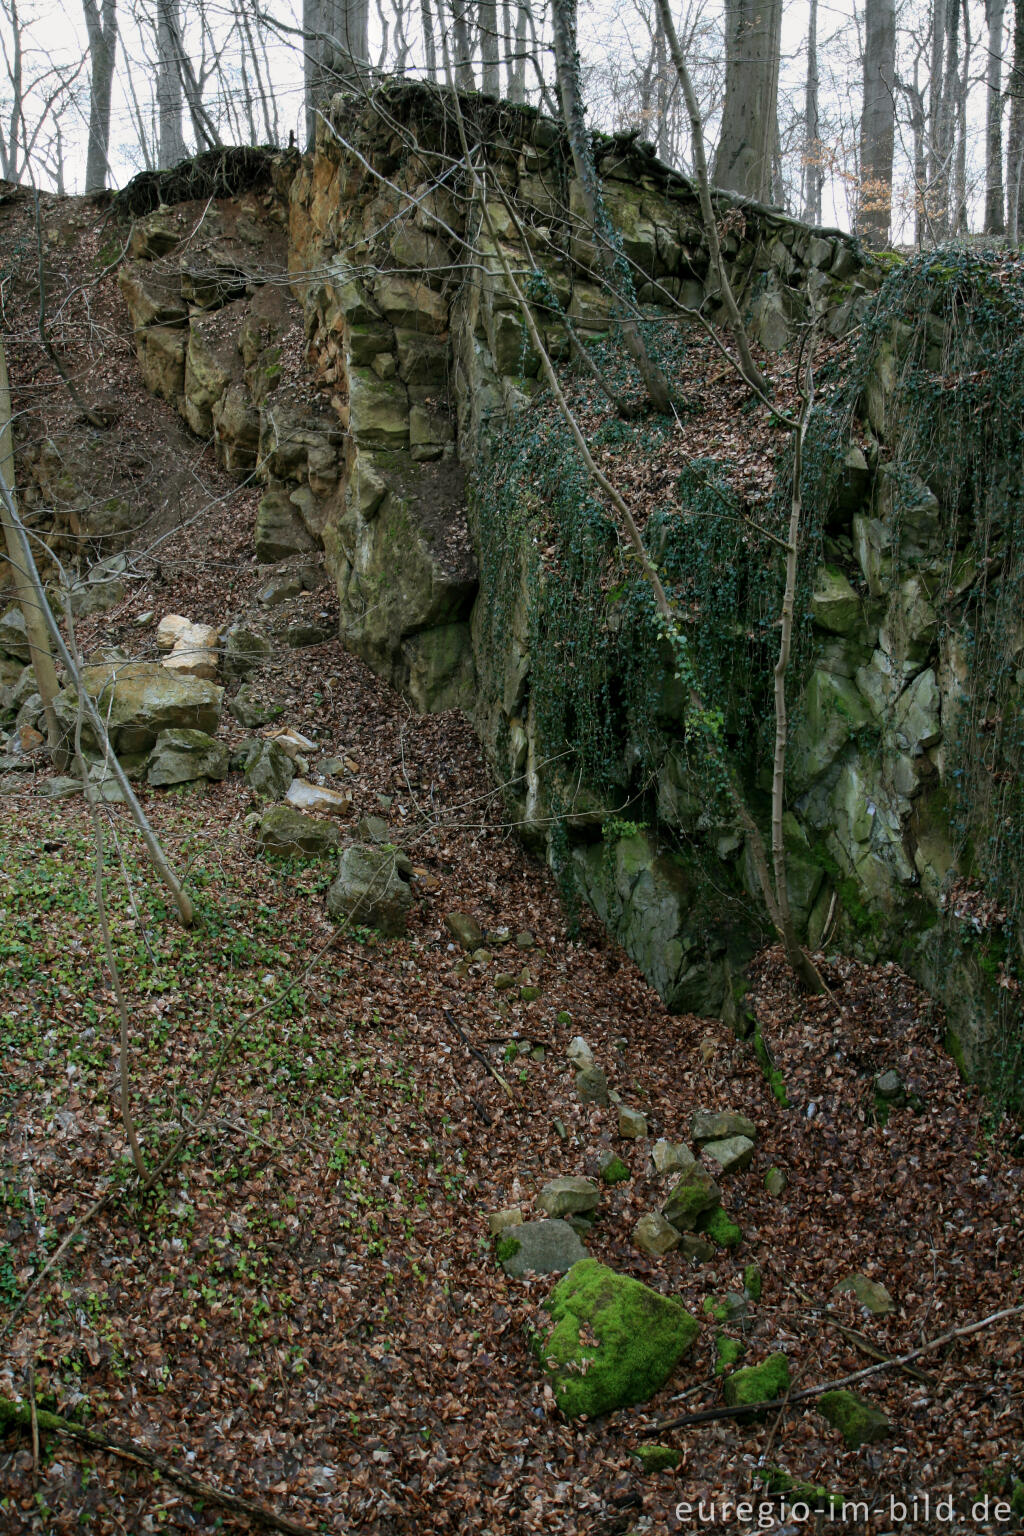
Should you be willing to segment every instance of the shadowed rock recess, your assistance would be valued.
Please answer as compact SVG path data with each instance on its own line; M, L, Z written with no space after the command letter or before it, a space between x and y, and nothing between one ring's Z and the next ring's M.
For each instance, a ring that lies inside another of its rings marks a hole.
M539 368L472 191L460 173L458 128L443 92L417 84L384 88L373 106L337 96L319 121L313 153L280 155L271 166L272 190L210 207L197 237L181 210L161 208L137 222L121 280L147 385L174 405L238 477L253 476L265 487L256 524L257 556L270 564L322 550L339 595L341 639L424 712L462 706L472 717L523 834L554 858L552 822L559 824L561 866L673 1008L722 1014L744 1029L742 968L764 938L741 832L695 807L679 688L656 647L648 659L651 691L660 695L658 755L642 786L625 750L619 779L626 801L643 794L643 818L601 838L614 802L563 763L555 770L538 735L536 595L546 578L540 537L523 536L503 571L505 626L495 646L494 603L482 601L481 497L471 476L483 453L540 391ZM725 257L754 340L779 352L813 310L822 334L841 338L862 325L871 338L810 584L815 650L794 702L787 825L793 907L810 946L827 937L867 958L895 957L943 1000L964 1069L982 1076L997 1034L996 968L963 939L946 898L958 870L950 789L951 723L964 712L972 680L935 607L948 566L950 510L940 483L891 462L899 432L907 325L868 326L882 278L843 234L806 228L778 212L720 195ZM582 202L559 126L529 110L474 97L464 100L467 131L494 190L489 218L513 269L547 279L541 325L553 356L567 357L566 314L584 339L608 334L612 306L581 218ZM605 199L646 306L677 300L715 320L720 312L693 186L631 140L594 138ZM935 304L929 345L943 351L946 321ZM958 598L984 568L964 560Z

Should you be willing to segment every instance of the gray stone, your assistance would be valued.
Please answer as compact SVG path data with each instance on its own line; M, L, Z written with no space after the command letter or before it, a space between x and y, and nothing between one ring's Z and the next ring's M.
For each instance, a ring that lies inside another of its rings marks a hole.
M518 1207L510 1207L488 1214L488 1229L491 1235L495 1236L508 1229L523 1224L523 1217L522 1210Z
M357 826L357 836L360 840L365 842L385 844L391 842L391 829L383 818L372 815L368 815L361 818Z
M829 1423L840 1431L848 1448L855 1450L866 1444L873 1444L889 1437L893 1429L885 1412L875 1404L845 1389L840 1389L824 1393L818 1400L818 1409Z
M709 1172L701 1164L695 1163L683 1171L662 1207L662 1213L670 1223L680 1231L694 1231L700 1216L718 1207L721 1202L721 1191Z
M587 1250L576 1232L567 1222L559 1220L540 1220L524 1223L499 1237L497 1247L499 1261L506 1274L512 1278L519 1278L529 1273L544 1274L565 1274L573 1265L587 1257Z
M270 639L245 623L236 623L227 630L223 638L223 669L225 678L230 681L243 678L264 663L271 654L272 646Z
M713 1245L697 1234L692 1232L685 1232L680 1235L678 1252L692 1263L697 1264L707 1263L715 1258L716 1250Z
M257 509L255 535L255 554L260 563L269 564L307 553L316 547L314 539L310 535L286 491L268 491L261 499Z
M294 573L283 573L271 578L258 593L258 600L264 607L274 607L300 596L303 590L303 584L300 576Z
M707 1142L718 1141L733 1137L745 1137L752 1141L756 1140L757 1132L755 1125L748 1117L736 1112L699 1112L693 1116L691 1123L691 1134L695 1143L700 1146Z
M233 717L246 729L254 729L280 716L282 710L276 706L266 706L256 699L248 685L242 685L229 703L228 708Z
M568 1059L578 1070L583 1071L593 1069L596 1064L592 1049L583 1037L578 1035L570 1043L566 1050L566 1055Z
M220 780L227 776L229 765L229 755L227 746L204 732L195 730L166 730L158 735L147 773L148 783L157 788L201 779Z
M875 1090L878 1097L886 1101L893 1102L904 1096L905 1086L899 1073L892 1068L877 1075L875 1079Z
M296 648L318 645L336 638L337 630L333 622L324 618L298 619L288 626L285 638L289 647Z
M621 1105L618 1112L618 1127L619 1135L626 1139L638 1139L647 1135L648 1126L646 1118L642 1113Z
M81 779L57 775L40 783L36 791L40 797L56 800L68 798L83 793L83 787Z
M862 621L861 603L859 597L844 574L834 566L821 566L816 574L811 597L811 610L816 624L821 628L838 635L847 636L859 629Z
M897 745L904 751L917 755L941 741L942 732L939 719L940 697L934 670L929 667L917 677L900 697L895 711L894 728Z
M11 605L0 617L0 651L25 663L29 662L31 653L24 616L19 606Z
M833 1287L836 1294L850 1293L854 1294L859 1304L873 1316L883 1316L896 1311L896 1305L885 1285L880 1282L873 1281L861 1273L856 1272L847 1276Z
M288 806L273 806L264 813L259 824L258 840L267 853L279 857L293 857L303 855L325 855L337 848L341 837L340 829L333 823L306 815Z
M714 1160L725 1174L740 1172L748 1167L752 1159L754 1151L754 1142L746 1136L739 1135L703 1143L703 1153Z
M264 740L250 756L245 771L245 778L250 788L264 799L280 800L287 791L295 774L295 766L286 750L274 740Z
M766 1192L774 1198L780 1197L787 1187L789 1181L784 1171L777 1167L772 1167L766 1172L764 1181Z
M656 1141L652 1149L652 1160L656 1171L660 1174L670 1173L682 1169L695 1163L696 1159L688 1147L663 1138Z
M556 1218L579 1213L587 1213L596 1209L600 1196L599 1186L593 1181L584 1177L568 1176L557 1178L548 1182L537 1197L537 1204L549 1217Z
M644 1252L655 1257L660 1257L678 1247L680 1243L680 1233L658 1212L649 1212L640 1217L633 1229L632 1238L634 1245Z
M83 668L82 683L105 722L115 751L121 756L150 751L162 731L182 729L215 734L219 726L223 689L208 680L187 677L166 669L157 663L124 661ZM78 713L78 695L73 686L60 692L54 704L59 724L68 732L74 731ZM83 722L82 741L88 750L98 751L102 747L87 719Z
M399 936L404 933L413 898L408 884L398 869L394 852L368 844L354 844L342 851L337 877L329 889L327 900L328 913L336 920L349 920L356 925L376 928L386 936Z
M593 1103L603 1106L609 1103L609 1091L606 1075L603 1069L596 1065L578 1071L575 1078L576 1090L582 1102Z
M445 924L452 936L463 949L471 953L480 947L484 938L484 932L478 921L470 915L462 912L452 912L445 915Z

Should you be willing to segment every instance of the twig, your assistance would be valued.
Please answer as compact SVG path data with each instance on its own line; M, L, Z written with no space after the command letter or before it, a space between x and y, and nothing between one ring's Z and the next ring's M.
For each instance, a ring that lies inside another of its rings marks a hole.
M479 1050L469 1039L448 1008L442 1010L451 1027L455 1030L471 1055L478 1059L488 1072L499 1084L510 1099L514 1100L515 1096L509 1084L493 1065L484 1053Z
M997 1323L1024 1314L1024 1305L1000 1311L966 1326L954 1329L901 1356L891 1358L838 1379L801 1390L789 1397L733 1406L722 1406L663 1421L642 1431L642 1438L652 1438L668 1430L700 1423L767 1412L795 1402L808 1401L829 1391L843 1388L892 1368L899 1368L955 1340L969 1336Z
M819 1321L840 1333L865 1354L877 1361L891 1362L892 1357L886 1354L875 1345L861 1332L843 1323L828 1313L819 1309L820 1305L797 1285L791 1282L791 1289L806 1305L816 1308ZM900 1367L908 1377L933 1390L936 1384L934 1377L912 1366Z
M92 1204L79 1219L37 1276L32 1279L27 1288L15 1306L8 1314L0 1328L0 1337L4 1336L12 1327L25 1308L31 1296L38 1288L59 1262L67 1249L81 1233L85 1226L106 1206L114 1201L118 1192L113 1187Z
M264 1526L294 1536L316 1536L312 1528L278 1515L267 1507L230 1492L219 1490L194 1478L142 1447L114 1440L50 1412L21 1407L0 1395L0 1432L31 1428L33 1419L38 1420L38 1429L48 1433L62 1435L155 1471L190 1494Z

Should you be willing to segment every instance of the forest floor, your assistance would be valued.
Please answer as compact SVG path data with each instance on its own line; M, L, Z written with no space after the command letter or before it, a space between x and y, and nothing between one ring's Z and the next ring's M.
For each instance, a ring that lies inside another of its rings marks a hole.
M941 1051L942 1018L898 970L823 956L830 998L798 996L775 950L758 958L750 998L786 1092L780 1103L751 1048L717 1020L673 1016L593 919L572 937L552 875L517 843L467 720L457 713L421 718L336 642L276 654L257 686L325 757L348 757L353 815L383 815L416 867L414 912L405 939L334 928L323 903L332 872L323 862L266 860L247 816L257 805L242 778L142 794L148 814L195 898L196 925L182 931L146 867L126 810L42 797L48 769L10 777L0 802L0 1035L0 1394L61 1412L315 1532L619 1533L1022 1529L1024 1517L996 1512L1023 1473L1024 1353L1019 1315L931 1351L909 1370L885 1368L858 1387L890 1416L889 1438L850 1452L809 1399L755 1423L721 1419L658 1433L659 1421L721 1404L713 1323L703 1302L742 1289L746 1266L760 1267L763 1294L731 1330L751 1365L782 1349L798 1390L835 1381L1024 1301L1021 1141ZM495 1261L487 1214L517 1204L529 1219L542 1184L558 1174L591 1174L610 1146L628 1163L630 1179L605 1191L588 1247L596 1258L682 1300L702 1325L693 1353L652 1402L587 1423L562 1419L526 1339L551 1280L509 1280ZM251 602L262 575L251 554L254 502L140 385L112 279L99 276L90 297L92 378L118 411L112 433L140 456L135 482L166 542L144 560L122 606L80 626L83 647L139 644L138 614L152 609L219 624ZM218 1531L246 1521L126 1460L64 1440L0 1439L0 1524L12 1533ZM654 1261L632 1246L632 1226L667 1193L648 1156L655 1136L685 1141L696 1110L741 1110L759 1128L754 1162L725 1185L743 1246L696 1267L674 1252ZM150 1193L139 1194L120 1121L116 1005L97 922L94 862L98 827L115 951L129 1003L129 1094L151 1164L186 1139ZM47 431L71 430L75 415L32 345L16 282L4 309L16 398ZM528 929L535 943L516 955L540 993L532 1002L494 989L494 967L467 966L443 922L451 911L471 913L496 940ZM615 1109L580 1103L565 1049L581 1033L625 1102L647 1115L647 1141L620 1140ZM869 1518L793 1508L765 1488L770 1468L871 1507ZM874 1317L834 1286L854 1270L888 1287L895 1308ZM88 205L75 205L66 266L94 260L102 240ZM682 1452L677 1469L645 1475L632 1453L647 1437ZM908 1098L880 1124L873 1079L898 1070ZM782 1194L765 1189L768 1168L785 1172ZM507 1080L507 1094L463 1037Z

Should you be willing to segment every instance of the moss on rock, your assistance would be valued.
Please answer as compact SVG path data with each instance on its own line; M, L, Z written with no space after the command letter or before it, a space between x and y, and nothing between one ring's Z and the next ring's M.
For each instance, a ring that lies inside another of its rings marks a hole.
M790 1371L787 1357L781 1352L770 1355L760 1365L739 1369L726 1379L724 1390L725 1400L729 1406L740 1407L757 1403L771 1402L783 1398L790 1385Z
M662 1296L636 1280L624 1276L589 1258L576 1264L554 1289L544 1306L551 1317L551 1330L535 1335L534 1349L552 1383L557 1404L566 1417L593 1416L647 1400L662 1387L697 1336L699 1325L678 1300Z
M681 1452L674 1448L661 1445L643 1445L635 1448L631 1454L645 1472L652 1473L677 1467L681 1461Z
M874 1404L845 1389L824 1393L819 1400L819 1409L828 1422L839 1430L850 1449L858 1449L861 1445L875 1443L887 1437L891 1432L890 1422L886 1414Z
M729 1249L738 1247L743 1241L742 1228L728 1216L722 1207L705 1213L698 1219L697 1230L703 1233L719 1246Z

